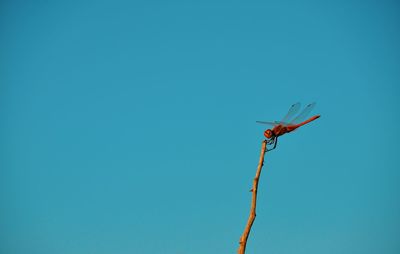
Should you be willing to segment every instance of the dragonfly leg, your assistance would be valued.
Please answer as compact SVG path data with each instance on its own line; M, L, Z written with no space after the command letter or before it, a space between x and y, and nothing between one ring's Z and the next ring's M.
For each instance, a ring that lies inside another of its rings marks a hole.
M267 146L267 151L271 151L275 149L277 144L277 139L278 139L277 137L273 137L273 138L267 141L267 144L273 145L274 146L270 149L269 150Z
M278 141L278 136L277 138L276 136L274 145L273 149L275 149L277 145Z

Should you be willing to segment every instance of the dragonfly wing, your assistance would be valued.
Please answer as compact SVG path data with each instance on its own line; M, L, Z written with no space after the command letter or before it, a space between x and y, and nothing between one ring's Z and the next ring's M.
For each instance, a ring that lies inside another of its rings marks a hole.
M257 123L269 125L274 126L279 124L276 122L272 122L260 121L256 121Z
M286 126L292 125L292 123L285 122L281 121L277 121L275 122L277 126L278 125L280 124Z
M289 121L293 118L295 114L297 114L301 106L301 105L298 101L298 103L293 104L290 108L288 112L285 116L280 123L289 123Z
M296 124L302 122L309 114L315 106L316 103L314 102L315 103L308 104L300 114L295 118L291 121L290 122L289 124Z

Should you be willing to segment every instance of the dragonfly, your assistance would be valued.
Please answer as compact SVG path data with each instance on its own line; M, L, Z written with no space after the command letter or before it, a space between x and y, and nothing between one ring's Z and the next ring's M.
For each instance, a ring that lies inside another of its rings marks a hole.
M267 145L273 148L267 148L267 151L270 151L276 148L279 137L285 134L293 131L300 127L317 119L321 116L317 115L311 117L304 121L309 114L315 106L315 103L308 104L298 115L298 113L301 107L301 103L294 103L290 108L288 112L285 116L281 121L268 122L264 121L256 121L257 123L269 125L273 127L272 129L268 129L264 131L264 135L266 138Z

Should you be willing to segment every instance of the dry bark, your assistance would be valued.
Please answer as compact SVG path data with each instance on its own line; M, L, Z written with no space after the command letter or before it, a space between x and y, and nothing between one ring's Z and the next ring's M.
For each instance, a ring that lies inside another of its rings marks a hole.
M266 141L262 142L261 152L257 169L255 177L253 181L253 186L251 190L252 192L252 197L250 213L247 224L239 242L238 254L245 254L245 252L247 241L251 228L256 217L256 209L257 195L258 185L259 179L264 162L264 156L266 152Z

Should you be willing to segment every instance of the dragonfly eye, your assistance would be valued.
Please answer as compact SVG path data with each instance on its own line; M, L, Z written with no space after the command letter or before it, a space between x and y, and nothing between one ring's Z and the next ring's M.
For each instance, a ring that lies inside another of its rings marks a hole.
M268 129L264 132L264 136L269 139L272 138L273 135L271 130L269 129Z

